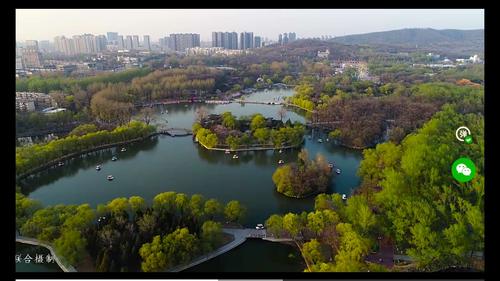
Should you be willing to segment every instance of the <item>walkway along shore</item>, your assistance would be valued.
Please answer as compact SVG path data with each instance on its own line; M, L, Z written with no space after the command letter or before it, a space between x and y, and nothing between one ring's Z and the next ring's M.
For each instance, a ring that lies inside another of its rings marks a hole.
M61 260L56 254L55 251L52 246L48 244L33 238L31 238L20 236L16 234L16 242L44 247L48 249L61 269L65 272L77 272L77 271L73 266L69 264L65 265Z
M42 165L32 169L20 175L16 176L16 181L20 179L24 178L32 174L49 168L55 165L59 162L71 159L72 158L88 153L104 149L122 145L129 144L135 142L141 141L160 134L159 132L155 132L144 137L137 138L125 141L112 143L98 146L85 150L73 153L57 158Z
M229 150L230 152L234 152L253 151L259 151L272 150L289 149L299 147L297 146L292 146L274 147L262 147L244 148L240 149L220 148L210 148L198 140L197 142L206 149L209 150L220 151L224 151Z
M192 267L216 257L227 252L232 249L240 245L245 242L249 238L256 238L272 242L292 242L295 240L288 238L279 238L267 237L267 230L257 230L249 228L222 228L223 232L232 235L234 240L209 253L201 256L195 259L188 264L176 266L167 270L167 272L179 272Z

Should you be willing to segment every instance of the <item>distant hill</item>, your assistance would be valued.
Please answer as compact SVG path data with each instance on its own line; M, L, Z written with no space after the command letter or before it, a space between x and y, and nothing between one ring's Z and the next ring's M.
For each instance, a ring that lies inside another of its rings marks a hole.
M412 28L410 29L405 29L389 31L352 35L342 36L331 39L331 41L351 45L388 45L406 47L416 47L426 49L433 49L437 51L468 54L475 52L484 53L484 29L472 30L458 30L450 29L442 30L430 29Z

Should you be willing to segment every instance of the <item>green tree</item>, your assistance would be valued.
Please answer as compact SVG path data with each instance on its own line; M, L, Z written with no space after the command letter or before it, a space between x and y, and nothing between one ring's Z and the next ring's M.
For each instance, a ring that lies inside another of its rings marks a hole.
M230 129L237 129L238 125L237 120L231 113L232 112L224 112L222 115L223 120L222 121L222 125Z
M98 128L93 124L82 124L73 129L68 135L69 136L82 136L91 133L97 132L98 130Z
M86 239L82 236L80 232L76 230L65 230L59 238L54 241L54 245L56 252L62 256L72 264L76 264L85 256L86 252L85 250L86 246Z
M283 221L283 229L289 233L294 238L298 236L302 229L302 224L299 216L293 213L287 213L283 218L282 223Z
M127 211L129 208L129 201L124 197L120 198L116 198L111 201L107 204L108 209L114 214L117 215Z
M316 239L312 239L312 240L303 244L302 251L303 256L310 264L314 264L318 263L323 262L326 260L324 252L321 245Z
M250 125L250 129L253 131L257 130L255 129L264 128L266 125L266 121L265 117L261 114L257 113L259 114L255 114L252 119Z
M204 212L206 216L210 219L214 219L215 217L219 215L223 212L223 208L221 204L215 199L210 199L206 201L204 205Z
M283 217L279 215L275 214L273 214L266 220L265 225L267 229L267 233L268 232L272 234L277 238L280 238L282 232L284 228L283 227Z
M231 135L226 138L226 143L232 150L238 149L241 144L241 138L236 136Z
M224 210L224 212L225 216L228 221L241 223L244 217L246 212L246 208L241 205L238 201L234 200L233 200L229 202L228 202Z
M223 236L222 227L220 223L212 221L209 220L204 222L201 228L201 235L200 235L203 245L205 252L207 252L211 251L217 247L222 243Z
M270 137L270 130L267 128L258 128L254 131L253 136L260 142L258 143L267 144Z
M146 207L146 205L145 201L142 197L138 196L131 196L128 201L128 203L130 207L133 212L137 213L140 211L144 211Z

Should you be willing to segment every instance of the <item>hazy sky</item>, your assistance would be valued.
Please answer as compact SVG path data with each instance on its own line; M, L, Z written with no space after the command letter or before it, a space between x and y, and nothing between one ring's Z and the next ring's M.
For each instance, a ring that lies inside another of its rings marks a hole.
M479 29L484 28L484 10L479 9L467 10L460 9L406 10L387 9L381 10L351 10L343 9L337 10L325 9L321 10L313 9L288 10L282 9L253 9L245 10L223 9L192 10L178 9L167 10L163 9L104 9L100 10L82 9L46 9L42 10L26 9L17 9L16 14L16 41L51 39L59 35L70 36L83 33L104 34L109 31L116 31L123 35L133 34L140 35L149 34L154 41L171 33L200 33L202 42L211 40L211 31L253 31L255 35L260 35L276 41L279 33L288 32L296 32L297 37L314 37L324 35L337 36L415 27L424 28L447 29Z

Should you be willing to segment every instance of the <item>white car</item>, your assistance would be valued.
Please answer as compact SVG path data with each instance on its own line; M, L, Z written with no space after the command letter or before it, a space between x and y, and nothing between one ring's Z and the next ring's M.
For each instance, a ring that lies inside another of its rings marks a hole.
M262 224L257 224L257 226L255 228L258 230L264 229L264 225Z

